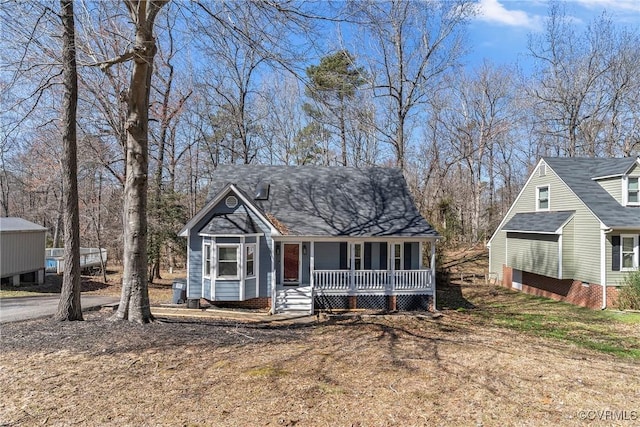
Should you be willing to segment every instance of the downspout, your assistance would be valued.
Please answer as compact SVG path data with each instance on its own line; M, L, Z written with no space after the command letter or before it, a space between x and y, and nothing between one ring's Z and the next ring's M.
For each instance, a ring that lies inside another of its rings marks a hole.
M275 260L276 254L276 244L273 238L270 238L271 242L271 273L270 271L271 279L271 314L276 314L276 298L277 294L276 285Z
M600 247L601 255L600 265L601 271L600 273L601 279L600 278L602 289L602 300L601 309L607 309L607 298L606 275L606 233L611 232L611 229L606 228L604 224L601 223L601 243Z

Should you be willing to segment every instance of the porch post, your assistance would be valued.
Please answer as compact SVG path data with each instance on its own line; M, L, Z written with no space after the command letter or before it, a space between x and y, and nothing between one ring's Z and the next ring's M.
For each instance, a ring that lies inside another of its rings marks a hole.
M349 245L350 253L350 289L352 294L355 293L355 246L353 242L349 242L348 245Z
M245 283L246 275L244 269L246 252L245 245L245 236L240 236L240 252L238 255L237 266L239 274L239 300L244 302L245 296Z
M395 288L395 243L391 241L391 250L389 251L390 255L389 265L390 267L390 271L389 286L388 284L389 290L394 290Z
M430 241L431 251L431 257L430 262L431 274L431 278L433 298L433 308L436 312L436 240L434 239Z
M270 237L271 249L271 269L270 273L271 281L271 314L275 314L276 310L276 299L277 295L276 284L275 258L276 254L276 243L274 239Z
M421 240L419 243L419 252L418 269L421 270L422 270L423 266L423 243Z
M315 291L314 293L315 282L314 278L315 262L315 242L311 240L310 245L310 276L311 298L311 303L310 314L314 314L314 297Z

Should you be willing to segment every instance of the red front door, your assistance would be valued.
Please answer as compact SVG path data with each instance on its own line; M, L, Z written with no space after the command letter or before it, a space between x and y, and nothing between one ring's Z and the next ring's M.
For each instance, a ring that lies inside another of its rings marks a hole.
M283 243L283 284L288 285L296 285L300 283L300 244L296 243L297 244Z

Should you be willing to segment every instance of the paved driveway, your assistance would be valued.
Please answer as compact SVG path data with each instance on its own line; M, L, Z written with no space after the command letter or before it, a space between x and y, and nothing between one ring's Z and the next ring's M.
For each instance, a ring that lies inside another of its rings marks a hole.
M56 313L59 301L59 295L51 296L18 297L6 298L0 299L0 323L4 323L51 316ZM117 303L120 299L116 297L90 295L81 295L81 304L83 311L99 307L106 304Z

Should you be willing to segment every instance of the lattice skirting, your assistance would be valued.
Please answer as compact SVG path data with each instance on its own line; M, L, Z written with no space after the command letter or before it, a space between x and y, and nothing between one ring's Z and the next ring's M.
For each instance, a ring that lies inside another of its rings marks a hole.
M340 310L347 310L350 308L349 303L349 297L340 295L316 295L314 299L314 303L315 309L323 311Z
M356 301L356 307L359 309L382 310L389 310L390 308L388 301L388 297L383 295L358 295Z
M433 299L432 295L359 295L355 296L337 295L316 295L314 299L314 305L315 309L321 311L344 310L354 309L400 311L429 311L432 307Z
M397 295L396 306L397 310L402 311L427 311L431 308L432 296L430 295Z

